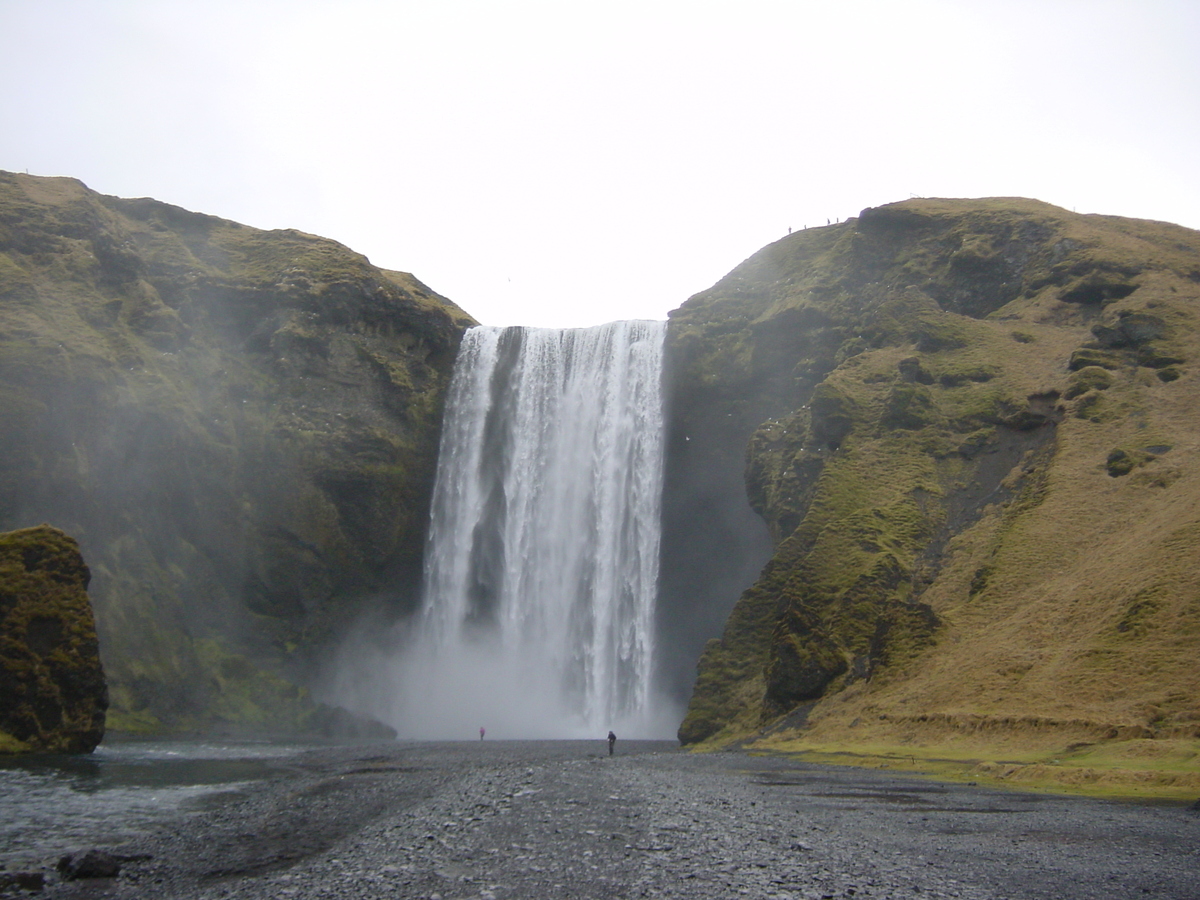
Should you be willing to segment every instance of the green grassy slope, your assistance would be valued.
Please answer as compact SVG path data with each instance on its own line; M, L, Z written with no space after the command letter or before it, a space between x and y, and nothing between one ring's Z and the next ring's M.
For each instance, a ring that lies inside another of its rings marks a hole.
M113 702L110 725L151 730L218 724L288 728L308 706L296 678L302 663L367 602L404 606L416 586L443 396L459 338L471 319L409 275L377 269L364 257L332 241L293 231L263 231L149 200L125 200L96 194L77 181L0 173L0 530L50 521L78 538L93 571L92 594Z
M1009 744L1052 755L1112 740L1183 741L1184 773L1197 766L1189 744L1200 737L1200 492L1200 234L1168 224L1072 214L1034 200L914 200L868 211L842 225L800 232L768 246L672 315L670 338L683 385L731 385L769 397L779 414L758 426L745 455L748 496L773 533L776 554L733 609L723 636L706 647L681 739L715 744L764 734L775 746L943 752L953 747L991 759Z

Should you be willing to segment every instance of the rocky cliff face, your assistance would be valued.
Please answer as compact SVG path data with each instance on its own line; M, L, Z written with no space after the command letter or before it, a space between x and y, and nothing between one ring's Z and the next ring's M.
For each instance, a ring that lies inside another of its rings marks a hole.
M1134 727L1154 735L1200 734L1200 583L1195 565L1200 550L1200 234L1168 224L1072 214L1036 201L915 200L866 211L843 224L795 233L764 249L671 315L669 346L673 368L673 491L687 496L690 480L726 481L744 473L746 494L768 528L774 554L731 611L722 637L705 646L681 738L685 742L735 739L769 727L804 728L813 739L904 742L926 732L987 729L999 723L1075 731L1092 737ZM670 521L663 540L666 566L709 539L707 521ZM715 556L691 573L696 584L731 560ZM754 559L733 547L728 554L745 567Z
M31 750L72 753L91 752L103 737L108 699L92 611L86 590L91 576L75 541L57 528L37 527L0 534L0 753Z
M309 707L295 676L309 657L366 603L401 609L412 601L418 579L444 389L468 315L409 275L381 270L338 243L293 231L263 231L149 200L124 200L95 194L77 181L0 173L0 529L49 521L77 536L92 567L92 594L113 701L110 723L120 728L182 728L217 722L292 728Z

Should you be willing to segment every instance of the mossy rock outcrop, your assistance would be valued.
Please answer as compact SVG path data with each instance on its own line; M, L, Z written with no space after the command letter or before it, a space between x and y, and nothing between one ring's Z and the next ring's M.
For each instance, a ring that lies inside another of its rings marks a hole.
M303 684L306 668L343 625L369 605L401 610L415 601L444 395L461 333L473 320L409 274L383 270L336 242L291 230L265 231L147 199L128 200L96 194L75 180L0 173L0 528L52 521L77 537L92 568L92 596L112 700L109 728L156 731L217 727L286 730L314 711Z
M670 445L667 490L687 491L685 472L716 481L729 477L720 466L740 467L750 507L761 515L773 546L728 615L722 636L705 646L680 740L718 743L788 728L816 741L918 740L928 717L1053 715L1115 727L1145 720L1149 703L1160 729L1200 728L1200 671L1191 663L1200 651L1200 588L1194 568L1200 495L1200 387L1194 366L1200 351L1200 234L1169 224L1074 214L1030 199L912 200L866 211L842 224L794 233L765 248L672 314L668 335L673 430L693 440ZM687 555L714 525L699 514L690 521L666 521L663 568L686 562L697 585L711 568L744 565L737 547L710 560ZM1138 632L1111 630L1152 583L1172 600L1154 607L1154 625ZM702 472L688 460L696 443L721 443ZM697 425L727 422L718 441ZM697 607L712 607L714 600L697 590ZM666 598L686 610L687 597Z
M44 525L0 534L0 753L35 751L86 753L94 749L103 738L108 697L92 609L86 592L91 576L74 539L56 528Z

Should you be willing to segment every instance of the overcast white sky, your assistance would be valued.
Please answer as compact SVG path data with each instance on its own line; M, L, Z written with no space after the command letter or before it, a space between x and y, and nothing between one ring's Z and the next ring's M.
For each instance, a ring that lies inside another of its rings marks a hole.
M1074 0L738 2L463 0L233 0L0 0L0 169L76 177L102 193L161 200L262 228L293 227L339 240L382 266L411 272L487 324L588 325L621 318L659 318L787 230L855 215L862 209L915 196L1029 196L1078 210L1200 224L1200 2Z

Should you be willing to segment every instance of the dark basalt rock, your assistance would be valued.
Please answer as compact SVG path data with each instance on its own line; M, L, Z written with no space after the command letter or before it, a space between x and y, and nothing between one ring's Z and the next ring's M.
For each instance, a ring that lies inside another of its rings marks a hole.
M0 870L0 895L7 896L10 891L39 892L45 888L45 876L43 872L37 871L5 872Z
M108 696L98 648L94 617L86 590L91 576L74 539L58 529L45 525L0 535L0 751L32 750L75 753L91 752L103 737Z
M1094 325L1092 331L1098 342L1108 348L1120 348L1137 346L1163 338L1167 331L1166 324L1160 317L1144 313L1129 313L1119 316L1115 325Z
M103 851L93 849L80 854L64 855L57 864L56 868L64 880L72 880L102 878L114 878L119 875L121 867L121 858Z

